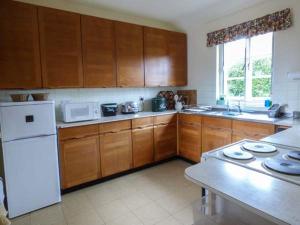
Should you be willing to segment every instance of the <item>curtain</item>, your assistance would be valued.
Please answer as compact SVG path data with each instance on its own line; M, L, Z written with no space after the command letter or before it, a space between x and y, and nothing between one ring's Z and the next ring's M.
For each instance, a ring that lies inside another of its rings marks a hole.
M292 26L292 19L291 10L292 9L288 8L283 10L246 22L226 28L216 31L207 34L207 47L211 47L217 45L222 44L233 41L243 38L247 38L258 35L276 31L284 30Z

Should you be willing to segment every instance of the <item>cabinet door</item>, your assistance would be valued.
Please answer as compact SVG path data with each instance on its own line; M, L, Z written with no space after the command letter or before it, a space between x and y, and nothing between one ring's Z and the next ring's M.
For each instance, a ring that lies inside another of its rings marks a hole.
M95 180L101 176L100 170L99 143L99 137L98 136L94 136L76 139L67 140L61 142L60 149L60 155L62 182L62 188L64 189L90 181Z
M168 86L168 77L170 73L170 69L169 64L170 62L168 52L168 32L164 30L153 28L148 27L144 27L144 49L145 71L145 86L149 87L154 86Z
M132 167L132 145L131 130L126 130L128 131L123 131L115 133L108 133L100 135L100 150L101 166L102 176L107 176L128 170Z
M205 125L202 129L202 153L221 147L231 143L231 131L230 129L226 129L214 127L205 127Z
M155 161L157 161L169 158L176 155L177 153L177 127L176 123L171 124L154 126L154 136L155 152L154 157L155 155Z
M171 86L183 86L187 85L187 43L186 34L182 33L174 32L169 32L168 45L169 56L170 62L170 73L168 77L168 85Z
M142 129L136 129L132 130L132 134L133 152L133 166L136 167L142 166L150 163L154 161L154 133L153 126L149 126L151 127L140 128Z
M1 89L8 88L25 88L23 89L41 88L42 85L41 80L40 51L39 46L38 23L37 12L37 7L19 2L11 1L1 1L0 4L0 75L1 73L0 86Z
M81 16L82 30L82 37L83 59L84 81L84 87L116 87L115 55L115 43L114 28L113 21L89 16Z
M116 47L117 67L117 85L121 87L144 87L144 73L143 50L143 27L138 25L120 22L115 22Z
M41 53L43 86L47 88L77 87L83 87L82 57L81 48L81 34L80 15L78 14L49 8L39 7L38 13L39 19Z
M179 151L180 155L186 158L195 162L199 162L200 161L201 151L201 124L180 122L179 125Z

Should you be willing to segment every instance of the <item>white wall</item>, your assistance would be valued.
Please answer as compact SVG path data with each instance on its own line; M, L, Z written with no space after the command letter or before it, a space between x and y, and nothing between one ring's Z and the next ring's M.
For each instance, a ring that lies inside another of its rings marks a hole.
M215 104L216 96L216 47L206 48L206 33L213 31L260 17L273 12L284 9L288 7L292 8L293 18L293 26L285 31L279 31L274 34L274 64L273 85L272 90L273 94L272 98L273 102L284 103L288 103L288 111L296 110L300 110L300 81L291 81L287 80L287 72L294 71L300 71L300 0L270 0L263 3L223 17L207 23L202 24L200 19L195 14L181 19L179 23L183 30L188 33L188 56L189 84L188 88L194 88L198 90L198 102L204 104Z

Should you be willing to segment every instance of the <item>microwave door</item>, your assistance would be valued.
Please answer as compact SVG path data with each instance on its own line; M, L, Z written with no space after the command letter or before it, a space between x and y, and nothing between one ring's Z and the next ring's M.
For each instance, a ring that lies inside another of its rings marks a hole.
M91 120L93 117L92 113L92 109L91 109L90 105L86 104L81 104L80 106L78 105L71 105L69 109L70 110L66 110L67 116L66 115L67 119L68 122L77 121Z

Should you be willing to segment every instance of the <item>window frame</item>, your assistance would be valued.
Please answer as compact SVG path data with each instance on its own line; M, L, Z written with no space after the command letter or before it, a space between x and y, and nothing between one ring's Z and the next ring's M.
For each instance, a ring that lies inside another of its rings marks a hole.
M271 72L271 78L270 97L252 97L252 85L248 85L249 83L252 84L253 76L252 78L251 47L251 37L245 39L245 76L245 95L242 97L230 97L230 98L226 95L229 101L234 101L243 102L245 106L256 107L263 107L263 101L267 98L272 100L272 90L274 75L274 32L269 32L272 33L272 49ZM224 62L224 47L225 43L217 46L217 71L216 69L217 75L217 99L219 99L222 95L225 96L225 85Z

